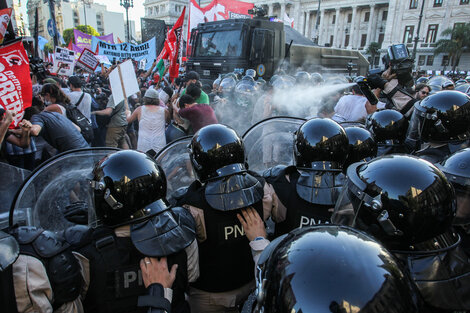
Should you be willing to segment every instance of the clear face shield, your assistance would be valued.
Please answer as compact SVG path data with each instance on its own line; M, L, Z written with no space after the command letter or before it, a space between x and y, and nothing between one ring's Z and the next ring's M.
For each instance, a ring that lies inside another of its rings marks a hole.
M10 215L10 225L15 224L38 227L53 231L61 231L80 221L80 224L92 224L96 223L94 208L94 191L91 185L93 169L96 163L109 154L120 150L111 148L89 148L70 151L59 155L45 162L26 180L13 203Z

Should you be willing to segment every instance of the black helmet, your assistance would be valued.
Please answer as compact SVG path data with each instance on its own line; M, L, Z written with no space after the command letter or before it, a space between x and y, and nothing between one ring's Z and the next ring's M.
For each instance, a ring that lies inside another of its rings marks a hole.
M111 226L115 226L138 221L153 214L152 209L146 209L147 206L161 199L165 199L167 186L165 174L160 166L154 160L144 153L132 150L126 150L117 152L109 155L97 163L93 170L93 177L91 184L94 190L94 196L95 208L97 219L106 225Z
M344 129L347 135L349 142L348 156L346 160L344 168L346 168L353 163L361 161L366 161L372 158L376 157L378 148L377 144L374 139L372 134L369 131L362 127L354 126L346 127Z
M412 120L418 119L420 123L419 127L421 139L426 142L448 142L456 140L464 140L469 137L468 132L470 129L470 96L458 91L442 91L428 97L419 102L415 103Z
M458 151L451 155L439 164L436 165L446 176L448 180L453 186L455 190L457 198L457 210L456 217L457 223L463 222L468 223L470 219L468 211L468 206L470 199L470 148L466 148Z
M429 78L427 77L420 77L416 80L416 84L424 83L425 85L429 80Z
M323 76L319 73L315 72L311 74L311 80L313 84L313 85L317 85L323 83L324 81Z
M277 313L306 312L367 312L372 313L387 312L391 313L412 312L419 312L420 306L419 298L409 277L390 252L372 237L352 228L334 225L320 225L311 227L297 229L276 239L262 252L257 267L258 286L255 292L256 298L256 306L251 312Z
M399 250L413 250L419 244L432 239L448 231L455 213L456 207L455 194L451 185L440 170L430 163L414 156L404 155L390 155L377 158L369 162L361 162L351 165L347 171L348 181L337 203L332 221L336 223L343 223L368 232L382 242L388 249ZM354 209L354 217L345 223L342 219L348 212L352 213L348 205L345 205L350 200Z
M378 143L384 142L388 140L395 140L398 142L403 142L406 136L407 131L408 127L408 120L404 116L404 115L395 110L387 109L378 111L377 111L367 117L366 122L366 128L373 134L376 141Z
M326 162L330 162L329 167L335 169L341 169L346 159L348 151L348 139L345 131L340 125L331 119L323 118L314 118L301 125L295 136L294 143L294 157L297 168L317 168ZM321 164L312 164L320 161Z
M225 125L219 124L213 124L201 128L193 137L190 146L190 158L194 169L200 181L204 182L213 178L222 177L246 171L245 162L245 153L243 141L235 131L235 130Z
M296 83L299 84L306 84L310 83L310 81L311 77L309 73L304 71L298 71L295 75Z
M253 78L253 80L256 76L256 70L252 69L247 69L245 73L246 76L249 76Z

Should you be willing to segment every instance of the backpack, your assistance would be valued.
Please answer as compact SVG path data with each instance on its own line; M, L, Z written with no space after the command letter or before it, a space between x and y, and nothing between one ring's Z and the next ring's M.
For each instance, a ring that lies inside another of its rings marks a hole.
M82 135L87 142L91 143L94 137L92 121L88 120L87 118L77 107L81 102L85 94L84 91L78 101L75 105L68 105L66 108L66 117L70 120L80 128Z

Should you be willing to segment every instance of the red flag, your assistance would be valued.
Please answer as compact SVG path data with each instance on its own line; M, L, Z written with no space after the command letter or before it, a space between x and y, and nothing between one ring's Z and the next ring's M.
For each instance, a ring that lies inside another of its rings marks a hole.
M3 42L5 33L6 33L8 25L9 25L11 17L12 9L10 8L6 8L8 9L4 9L0 10L0 44Z
M32 102L32 87L28 57L23 45L22 41L19 41L0 48L0 105L6 110L14 111L16 115L13 120L12 124L10 128L16 127L23 117L25 108L30 107Z
M72 39L71 39L67 47L68 50L73 50L73 44Z

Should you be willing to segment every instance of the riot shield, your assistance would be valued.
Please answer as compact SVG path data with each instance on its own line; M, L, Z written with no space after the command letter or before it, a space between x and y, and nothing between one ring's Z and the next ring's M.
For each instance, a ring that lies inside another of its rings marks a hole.
M30 175L31 171L20 168L4 163L0 163L0 225L0 229L5 229L8 225L8 221L9 211L15 195L25 179Z
M157 154L155 158L157 162L163 169L166 175L167 181L167 198L170 198L173 193L180 188L189 186L196 178L193 173L188 147L191 142L192 136L187 136L178 139L168 144Z
M67 151L48 160L35 169L22 186L13 201L10 211L10 225L16 224L39 227L53 231L60 231L72 225L64 216L64 211L67 206L83 201L89 209L93 209L93 191L90 185L94 165L108 154L118 151L120 149L104 148L90 148ZM89 210L88 215L94 210Z
M294 165L293 152L294 134L306 120L302 118L278 116L266 119L259 122L246 131L242 138L243 138L249 169L261 174L267 169L277 165Z

